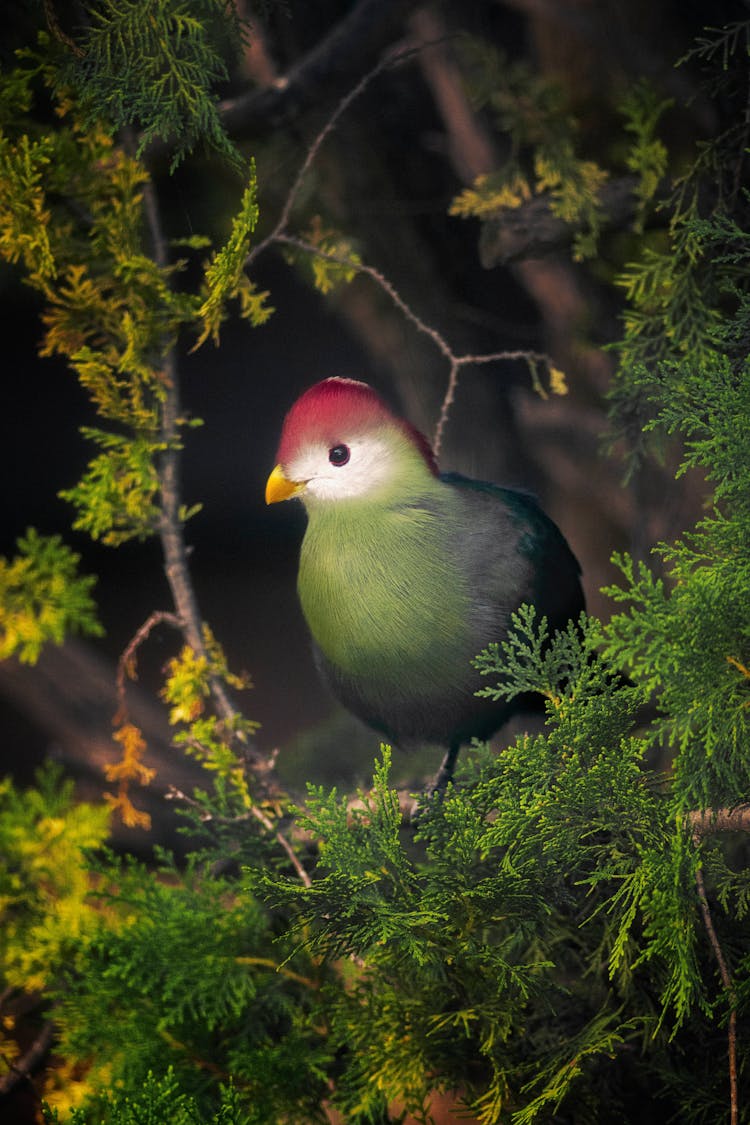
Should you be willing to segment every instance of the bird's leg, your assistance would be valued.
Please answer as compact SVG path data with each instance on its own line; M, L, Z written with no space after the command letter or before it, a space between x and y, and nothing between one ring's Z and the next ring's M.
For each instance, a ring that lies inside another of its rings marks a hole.
M460 743L456 743L449 747L444 757L439 770L430 788L430 794L442 793L453 779L453 775L456 762L460 748Z
M453 774L460 747L460 743L450 746L433 781L427 786L423 797L417 799L410 811L409 818L412 827L418 826L424 799L442 797L448 785L453 779Z

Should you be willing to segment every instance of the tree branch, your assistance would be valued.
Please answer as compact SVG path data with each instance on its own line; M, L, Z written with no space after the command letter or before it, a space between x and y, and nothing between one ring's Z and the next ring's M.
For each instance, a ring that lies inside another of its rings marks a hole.
M419 332L427 335L449 364L448 380L432 441L432 446L435 456L439 456L443 434L455 397L460 369L465 367L507 361L525 361L531 370L535 387L541 390L537 370L538 364L552 369L552 360L545 354L530 350L503 350L491 353L457 355L441 333L422 319L401 296L397 289L378 269L345 255L323 250L301 238L286 233L283 229L278 228L258 249L272 243L286 245L355 271L370 278L388 295L404 316Z
M728 1059L730 1094L730 1125L738 1125L739 1105L738 1101L736 1049L737 1043L736 1025L737 1021L737 997L732 978L714 927L706 893L702 867L698 865L695 875L699 903L704 923L714 955L718 965L723 987L726 993L729 1006L728 1038Z
M154 628L159 624L166 623L178 629L182 628L182 620L173 613L166 611L154 611L137 631L120 656L118 661L116 682L118 702L118 712L114 722L123 721L127 712L126 695L126 679L135 679L135 670L137 650L147 639Z
M370 68L372 60L392 41L394 34L400 30L404 19L414 6L406 0L362 0L294 67L284 76L276 79L273 86L260 90L254 90L223 102L219 107L222 125L233 138L242 139L261 131L266 133L299 116L302 111L312 106L317 108L342 96L357 75Z
M687 814L687 823L697 840L711 834L732 831L750 832L750 802L730 808L725 808L698 810L693 810Z
M50 1048L55 1035L54 1026L50 1023L45 1023L40 1032L25 1053L14 1062L10 1063L8 1073L0 1078L0 1097L7 1095L24 1079L28 1079L44 1059Z
M544 194L532 198L518 207L505 209L496 216L482 223L479 244L479 254L482 265L487 269L527 259L544 257L564 249L570 245L581 226L561 219L553 214L550 195ZM625 228L637 213L637 177L625 176L605 183L598 194L602 210L602 230Z
M164 447L158 470L161 496L159 526L166 575L186 642L198 657L207 657L203 633L203 622L189 569L183 530L179 481L180 417L179 375L175 347L171 344L164 358L164 380L166 391L161 410L161 436ZM168 250L153 184L150 180L144 188L144 207L155 263L164 270L169 264ZM231 702L223 684L216 676L210 676L211 692L218 715L227 723L228 731L232 732L239 713ZM247 744L247 733L242 731L243 752L249 755L254 764L261 761L259 754Z
M269 834L273 836L287 856L296 874L305 887L312 886L311 878L300 861L289 841L281 831L277 830L271 819L256 805L252 805L245 813L233 818L222 817L207 813L204 806L174 786L170 786L166 796L168 800L177 800L198 811L201 821L205 823L213 822L232 826L254 819L258 821Z

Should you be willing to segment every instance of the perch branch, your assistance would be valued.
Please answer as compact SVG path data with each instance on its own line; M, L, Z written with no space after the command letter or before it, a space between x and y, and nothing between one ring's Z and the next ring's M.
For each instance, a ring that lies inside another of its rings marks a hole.
M731 808L708 809L691 811L687 815L687 823L697 841L706 835L730 831L750 831L750 804L745 803Z

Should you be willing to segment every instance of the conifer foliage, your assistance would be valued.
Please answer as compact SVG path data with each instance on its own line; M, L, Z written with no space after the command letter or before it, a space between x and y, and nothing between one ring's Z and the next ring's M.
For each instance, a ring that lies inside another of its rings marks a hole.
M119 792L100 805L75 803L70 784L49 768L25 791L8 779L0 783L0 1005L23 995L55 1037L55 1060L40 1085L47 1125L254 1125L431 1121L431 1098L445 1091L479 1123L749 1122L750 1000L750 814L750 360L750 206L743 182L747 127L725 129L674 174L658 125L668 105L641 83L621 100L620 166L577 151L577 126L556 88L476 40L463 42L463 63L475 105L490 108L511 154L504 168L456 197L453 214L489 221L541 194L574 230L573 256L581 263L595 255L603 229L603 186L623 168L637 182L620 285L625 302L611 400L614 431L629 437L635 463L670 438L681 444L680 475L699 470L712 490L703 519L674 542L657 544L649 564L621 554L609 621L586 617L554 636L528 605L517 612L512 639L475 657L492 699L533 692L545 701L546 726L495 753L477 744L444 796L421 800L416 824L407 830L384 746L375 764L373 787L355 797L313 785L295 805L282 794L254 743L255 725L229 698L245 686L195 605L181 530L192 513L177 492L177 461L190 430L179 409L176 342L219 344L222 323L234 312L260 325L273 310L246 267L254 251L271 242L321 254L312 272L323 292L356 276L363 262L321 217L306 223L313 236L290 234L296 182L274 236L253 244L259 218L257 170L224 130L217 98L245 34L233 4L206 0L106 0L87 5L84 29L69 33L55 20L0 73L0 251L44 300L42 355L62 355L95 408L97 423L83 432L93 454L81 480L65 491L75 527L114 548L132 538L160 538L175 606L146 623L123 658L116 732L123 759L108 771ZM181 794L187 858L160 853L151 865L105 848L110 815L145 825L131 789L150 780L141 733L127 714L127 679L156 619L180 631L160 695L174 730L175 751L190 754L206 768L206 788ZM29 530L15 559L0 561L0 658L30 661L72 632L99 634L90 577L77 574L78 558L60 539ZM220 247L192 231L169 247L146 158L151 144L170 146L176 164L201 142L244 175L228 237ZM684 61L705 67L704 94L747 105L749 22L705 33ZM11 1010L0 1007L0 1098L28 1068Z

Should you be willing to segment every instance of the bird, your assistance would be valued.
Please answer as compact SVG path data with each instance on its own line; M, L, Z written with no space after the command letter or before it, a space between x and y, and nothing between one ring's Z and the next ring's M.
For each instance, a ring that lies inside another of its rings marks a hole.
M298 497L306 508L307 522L300 550L297 589L319 673L343 706L399 749L438 744L445 753L432 790L442 790L451 781L460 747L474 738L488 739L525 705L520 700L494 702L476 695L482 680L472 661L489 645L509 639L513 615L524 602L533 604L539 617L546 616L550 633L577 619L584 608L581 568L562 533L530 493L450 472L441 473L429 442L410 422L399 417L368 383L334 375L305 389L284 416L275 467L267 479L265 497L268 504Z

